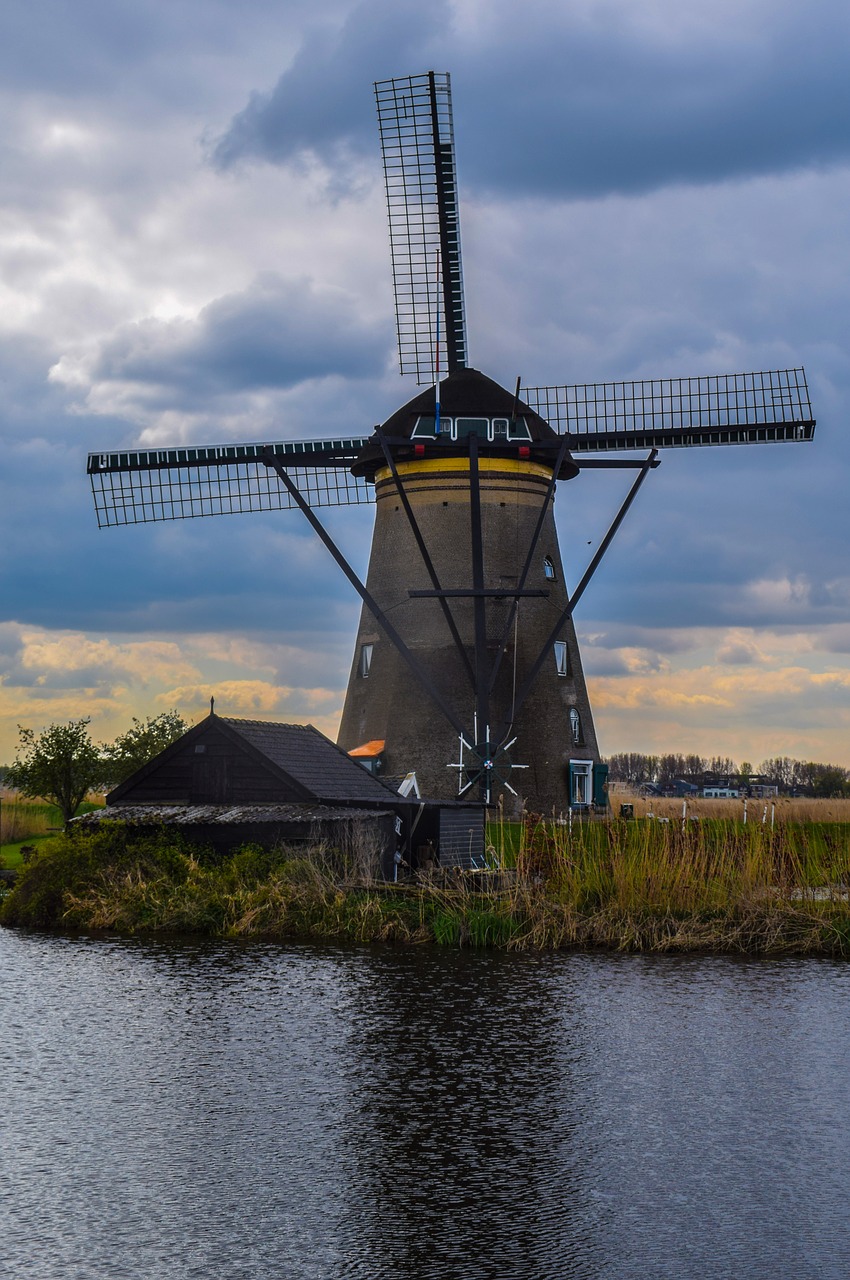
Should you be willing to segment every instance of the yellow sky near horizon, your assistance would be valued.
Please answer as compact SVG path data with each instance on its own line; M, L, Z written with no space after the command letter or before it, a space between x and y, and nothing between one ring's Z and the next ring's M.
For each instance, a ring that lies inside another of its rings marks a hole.
M828 657L810 634L754 635L740 629L694 632L682 652L660 653L648 646L601 649L593 632L582 648L601 753L625 751L716 754L756 763L775 755L850 766L850 655L838 651ZM173 708L191 723L206 715L212 694L220 714L312 724L335 739L348 673L347 660L271 642L245 641L222 632L185 637L116 637L30 627L17 627L12 647L6 627L6 672L0 680L0 762L9 763L15 754L19 724L38 730L52 723L90 716L93 739L107 742L126 729L134 716L142 718Z

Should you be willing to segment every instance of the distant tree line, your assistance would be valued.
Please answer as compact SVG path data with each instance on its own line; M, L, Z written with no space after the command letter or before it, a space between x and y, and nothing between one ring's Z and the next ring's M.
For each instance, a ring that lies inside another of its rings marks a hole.
M647 783L667 784L681 777L700 775L707 772L720 775L736 775L739 771L734 761L726 757L705 758L694 754L682 754L648 755L633 752L615 754L607 758L610 779L638 786Z
M850 770L838 765L794 760L787 757L779 757L766 760L760 766L760 771L773 783L785 791L795 790L816 796L850 796Z
M744 787L751 778L776 786L783 792L794 792L819 797L850 796L850 770L838 765L810 762L783 757L769 758L754 768L750 762L744 762L739 766L729 757L704 757L693 754L648 755L630 752L614 754L607 758L610 780L637 787L649 783L665 786L681 779L693 780L708 775L736 780Z
M48 800L58 806L66 826L90 791L115 787L187 731L188 725L176 711L168 711L142 721L134 717L131 728L110 743L93 743L89 731L90 718L86 718L66 724L53 724L41 732L19 726L19 744L16 758L11 766L4 766L4 785L28 797Z

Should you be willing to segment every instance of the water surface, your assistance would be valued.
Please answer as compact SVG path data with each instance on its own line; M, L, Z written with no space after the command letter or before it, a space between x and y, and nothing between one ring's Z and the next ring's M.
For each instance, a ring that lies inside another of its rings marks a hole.
M3 1145L0 1160L0 1272L27 1280L153 1278L372 1280L623 1278L812 1280L850 1275L845 1206L850 1179L848 1048L850 1044L850 966L822 960L772 962L569 954L534 957L418 949L347 949L150 942L28 935L0 929L3 1026Z

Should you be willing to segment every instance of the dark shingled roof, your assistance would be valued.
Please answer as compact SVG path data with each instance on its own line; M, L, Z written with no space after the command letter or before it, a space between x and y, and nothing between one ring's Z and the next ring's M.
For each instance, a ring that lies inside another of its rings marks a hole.
M216 720L227 726L319 800L332 803L358 801L386 804L401 798L311 725L293 725L215 716Z
M532 460L552 464L556 458L552 448L560 443L560 436L541 416L521 399L517 403L514 394L478 370L463 367L440 382L441 410L444 417L512 417L515 410L525 420L531 435L529 446ZM420 392L385 421L381 429L389 437L409 439L420 415L432 416L435 411L435 388L431 386ZM352 473L373 479L377 470L385 465L384 454L373 436L363 447L352 469ZM521 442L494 444L481 441L481 455L514 457ZM429 457L463 455L464 442L453 444L443 441L430 447ZM578 467L567 452L558 477L568 479L578 474ZM398 461L414 456L414 442L409 446L395 445L393 451Z
M462 368L441 381L440 388L442 414L449 416L464 416L511 417L515 407L529 425L532 441L551 441L559 439L557 434L543 418L522 400L515 402L515 394L479 371L471 368ZM419 415L435 413L435 389L430 385L394 413L382 426L387 435L409 435Z

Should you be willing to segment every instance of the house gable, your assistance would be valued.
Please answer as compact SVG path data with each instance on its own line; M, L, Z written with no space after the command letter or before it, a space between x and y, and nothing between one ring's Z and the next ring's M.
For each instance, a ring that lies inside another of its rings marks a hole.
M381 808L398 801L398 796L312 726L230 719L212 713L107 795L107 804L250 804L290 803L357 804Z
M226 721L212 714L180 738L107 795L107 805L145 803L170 804L258 804L314 801L316 797L313 793L230 728Z

